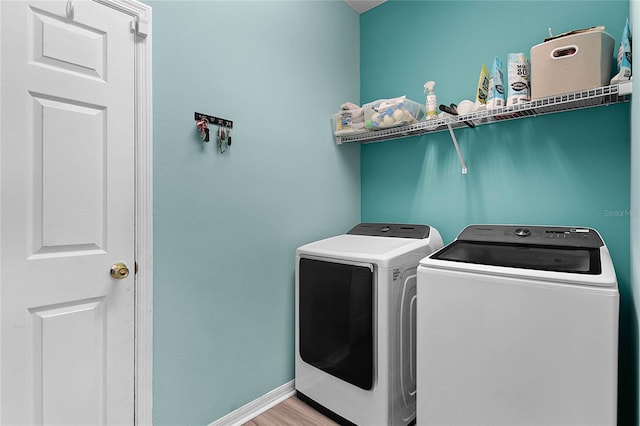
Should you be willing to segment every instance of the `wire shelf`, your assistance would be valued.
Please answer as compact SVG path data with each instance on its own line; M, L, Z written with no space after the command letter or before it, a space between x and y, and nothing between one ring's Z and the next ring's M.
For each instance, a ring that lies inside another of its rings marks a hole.
M465 121L470 121L477 125L481 125L533 116L613 104L627 102L632 91L632 81L611 85L534 100L517 105L503 107L487 110L478 111L468 114L457 116L450 116L399 127L351 135L335 136L336 144L352 142L369 143L402 138L447 130L466 126Z

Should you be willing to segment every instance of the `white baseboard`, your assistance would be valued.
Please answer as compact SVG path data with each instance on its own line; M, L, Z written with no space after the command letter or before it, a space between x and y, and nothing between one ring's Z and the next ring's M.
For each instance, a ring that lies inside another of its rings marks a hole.
M230 413L208 425L209 426L240 426L295 394L295 382L292 380L286 383Z

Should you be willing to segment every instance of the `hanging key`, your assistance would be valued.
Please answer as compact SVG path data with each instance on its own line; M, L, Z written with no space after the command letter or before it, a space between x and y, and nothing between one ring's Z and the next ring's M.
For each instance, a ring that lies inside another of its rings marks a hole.
M232 142L231 137L231 130L230 128L226 128L227 134L226 136L227 140L227 146L230 147Z
M222 155L225 151L223 147L223 145L225 138L225 134L223 130L222 126L219 125L218 128L218 143L220 151L220 152Z
M209 123L207 119L206 118L202 118L196 122L196 126L200 131L200 135L204 142L209 142L209 129L208 125Z

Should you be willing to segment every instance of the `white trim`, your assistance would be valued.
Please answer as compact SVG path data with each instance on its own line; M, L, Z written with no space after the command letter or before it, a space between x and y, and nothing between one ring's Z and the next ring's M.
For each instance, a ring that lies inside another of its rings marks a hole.
M151 38L152 20L151 7L136 0L93 0L128 14L135 19L136 44L135 49L135 131L136 149L135 153L136 181L136 218L135 255L137 266L135 296L135 426L152 425L153 400L152 373L152 339L153 265L152 246L153 242L152 203L152 68L152 42Z
M251 402L230 413L208 425L209 426L239 426L249 421L254 418L295 394L294 380L284 384Z
M0 41L0 111L2 111L2 78L2 44ZM0 145L2 145L2 120L0 115ZM0 7L0 31L2 24L2 7ZM2 418L2 414L1 403L0 406L0 419ZM2 401L2 393L0 390L0 401ZM2 375L2 370L0 368L0 379ZM0 161L2 158L1 149L0 151ZM2 204L0 201L0 212L2 212L1 205ZM0 260L2 257L0 248L0 250ZM2 348L0 344L0 354ZM0 389L2 388L0 385ZM0 222L1 224L1 217ZM0 174L1 177L1 171Z
M153 193L152 182L153 178L152 119L152 43L151 32L152 24L150 7L145 6L145 13L137 16L142 17L138 22L145 22L145 35L138 33L136 59L137 138L136 161L136 259L138 267L138 273L136 277L136 368L135 410L136 416L135 425L140 426L152 425L153 393L152 383L153 375L152 361L153 357L153 236Z

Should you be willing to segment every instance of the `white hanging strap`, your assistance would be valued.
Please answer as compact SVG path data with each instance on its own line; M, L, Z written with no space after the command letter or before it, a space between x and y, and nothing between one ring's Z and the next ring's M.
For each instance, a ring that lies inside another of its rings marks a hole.
M457 139L453 131L453 129L450 123L448 121L447 126L449 131L459 159L462 169L462 174L467 174L467 167L465 162L458 144Z

